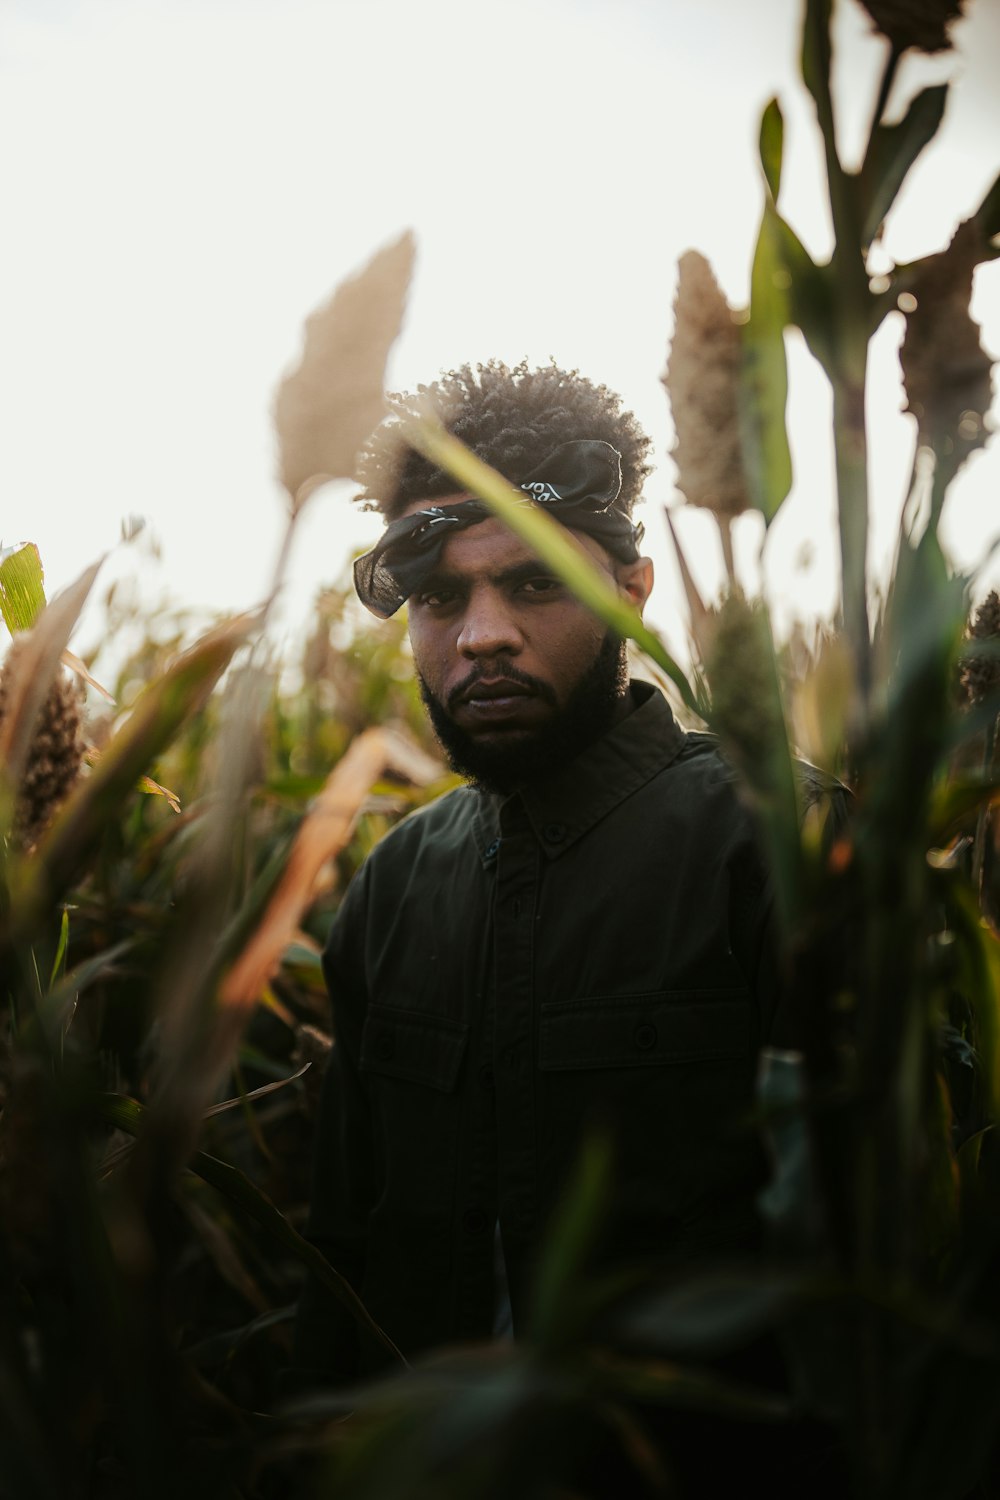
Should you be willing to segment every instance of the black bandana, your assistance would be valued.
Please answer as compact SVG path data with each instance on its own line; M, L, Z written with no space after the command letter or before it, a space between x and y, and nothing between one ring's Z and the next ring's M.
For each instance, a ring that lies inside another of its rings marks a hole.
M637 560L643 529L613 507L621 488L620 454L608 443L594 440L580 440L562 444L519 486L530 500L547 509L565 526L587 533L622 563ZM472 498L445 506L432 506L392 522L372 550L355 560L354 581L359 598L371 612L383 618L390 618L438 567L445 543L456 532L494 517L494 513L484 501Z

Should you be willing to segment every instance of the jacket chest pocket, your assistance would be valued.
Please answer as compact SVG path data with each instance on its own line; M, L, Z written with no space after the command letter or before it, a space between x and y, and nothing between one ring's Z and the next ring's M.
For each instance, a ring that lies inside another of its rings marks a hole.
M467 1042L468 1028L464 1023L384 1005L370 1005L363 1030L360 1058L360 1072L422 1085L446 1094L455 1091Z
M596 997L541 1006L539 1049L542 1109L553 1154L568 1163L575 1157L581 1132L592 1126L608 1132L615 1149L619 1189L639 1224L673 1216L679 1221L692 1219L700 1201L724 1202L730 1194L745 1194L757 1175L755 1140L751 1132L756 1035L753 1001L744 989L707 989Z
M375 1210L380 1227L376 1239L391 1245L393 1238L418 1240L426 1247L436 1243L439 1256L448 1257L447 1227L452 1221L462 1103L458 1089L469 1030L463 1023L391 1006L371 1005L364 1025L359 1064L370 1097L373 1123L381 1166L382 1188Z
M677 1066L750 1059L753 1033L751 1001L746 991L737 989L660 991L632 996L596 997L541 1005L539 1064L543 1071Z

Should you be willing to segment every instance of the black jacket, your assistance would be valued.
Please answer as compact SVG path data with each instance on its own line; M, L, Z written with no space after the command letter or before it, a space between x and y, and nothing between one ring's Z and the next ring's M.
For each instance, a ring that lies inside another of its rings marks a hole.
M638 682L636 711L557 775L501 802L463 787L406 819L379 844L349 888L323 959L333 1007L335 1040L320 1119L310 1237L353 1284L374 1317L408 1356L434 1344L490 1336L494 1312L493 1241L499 1219L515 1324L528 1292L536 1251L590 1126L611 1134L616 1182L601 1250L607 1263L658 1266L746 1249L755 1235L754 1197L765 1176L760 1145L750 1124L756 1054L763 1041L789 1042L776 1002L769 891L751 820L711 737L681 731L660 693ZM297 1364L329 1380L373 1372L385 1359L324 1296L308 1288L300 1309Z

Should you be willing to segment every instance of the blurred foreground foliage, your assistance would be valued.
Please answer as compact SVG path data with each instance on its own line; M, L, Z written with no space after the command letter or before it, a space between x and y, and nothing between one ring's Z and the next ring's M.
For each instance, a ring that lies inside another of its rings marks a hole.
M314 1106L330 1037L319 951L342 888L392 820L441 786L423 790L374 774L347 841L321 862L298 928L283 941L279 965L250 1008L229 1055L209 1068L213 1037L191 1012L187 985L217 974L265 912L294 842L331 773L369 725L391 723L431 750L401 627L369 631L345 590L330 589L319 598L299 663L258 664L242 632L220 622L191 647L191 620L168 611L143 617L140 602L119 584L105 598L106 640L133 642L106 678L99 658L79 664L103 680L84 711L76 677L57 667L48 696L75 705L77 779L37 812L27 845L14 815L6 843L3 964L4 1020L0 1058L0 1493L12 1496L199 1493L250 1485L269 1433L258 1413L272 1408L289 1354L290 1320L308 1247L297 1236L306 1215ZM95 791L98 770L112 777L128 725L140 720L149 775ZM6 728L24 695L12 668L45 629L48 613L7 652L0 685ZM51 747L43 716L29 751L19 794L6 782L8 812ZM173 673L169 739L157 713L142 713ZM83 871L67 829L84 823L97 795ZM238 792L226 785L235 746L246 744L250 762ZM210 924L198 919L208 861L216 882ZM49 865L45 903L24 899L42 863ZM227 798L225 851L214 848L221 805ZM191 1068L179 1084L168 1075L172 1056ZM205 680L225 670L222 686L205 700ZM175 1033L193 1027L199 1044L193 1051ZM169 1144L148 1144L156 1122Z
M147 619L121 594L108 600L109 636L133 639L104 700L92 681L82 722L71 684L102 672L67 651L97 566L44 608L37 553L27 547L0 558L0 607L15 638L0 679L0 815L4 832L0 917L0 1494L15 1496L528 1496L620 1493L586 1455L613 1452L634 1493L697 1494L672 1468L670 1432L702 1432L706 1450L727 1448L774 1494L849 1494L864 1500L984 1500L1000 1494L996 1441L1000 1411L1000 845L996 732L1000 698L1000 602L992 595L969 620L977 581L952 567L937 532L951 478L986 440L991 364L967 311L974 269L1000 249L1000 189L940 248L911 265L886 265L879 234L910 167L934 136L947 100L939 85L890 108L905 52L946 47L954 0L868 6L886 54L864 159L850 168L839 157L831 95L830 0L806 0L801 75L815 106L836 244L829 262L814 263L781 207L783 120L776 100L761 119L762 218L747 309L733 314L701 256L683 258L669 371L681 491L715 514L730 584L720 603L700 599L681 551L696 657L688 675L622 602L601 590L557 526L524 505L423 411L411 414L406 436L507 517L600 614L643 647L684 704L717 733L759 818L781 917L784 982L802 1020L803 1051L762 1057L758 1115L775 1167L761 1204L769 1241L763 1260L648 1281L595 1279L587 1267L613 1165L601 1140L582 1142L579 1175L556 1210L540 1264L533 1316L516 1343L444 1351L374 1386L282 1402L292 1308L305 1264L364 1321L367 1312L302 1238L315 1090L328 1042L319 950L340 890L390 819L440 788L399 623L362 629L341 591L323 596L298 669L275 669L255 618L219 621L192 644L185 620ZM843 602L838 626L775 648L766 600L745 597L735 572L730 528L745 510L773 521L790 487L784 335L797 327L832 384ZM402 312L413 246L404 236L311 318L301 366L283 382L277 408L292 525L322 477L342 475L380 404L377 378ZM901 363L919 440L892 578L880 600L868 572L867 350L880 322L905 313ZM802 815L796 756L804 753L851 784L853 815L833 831ZM776 1364L769 1382L747 1357L764 1339Z

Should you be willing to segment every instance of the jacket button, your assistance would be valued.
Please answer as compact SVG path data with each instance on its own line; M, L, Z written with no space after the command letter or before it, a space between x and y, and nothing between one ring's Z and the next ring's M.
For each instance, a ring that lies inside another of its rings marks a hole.
M487 1223L486 1216L482 1209L476 1208L469 1208L463 1215L462 1221L464 1230L471 1235L481 1234L485 1230Z
M394 1038L391 1032L383 1031L376 1036L374 1049L377 1057L382 1060L390 1060L395 1055Z
M649 1051L655 1046L657 1039L657 1031L655 1026L649 1023L642 1023L635 1030L633 1038L635 1046L641 1051Z
M495 839L484 849L484 858L491 859L498 853L500 846L500 839Z
M484 1090L492 1090L495 1085L494 1068L488 1064L482 1066L479 1070L479 1081Z
M550 822L543 827L543 837L547 842L556 843L563 841L566 836L566 825L560 822Z

